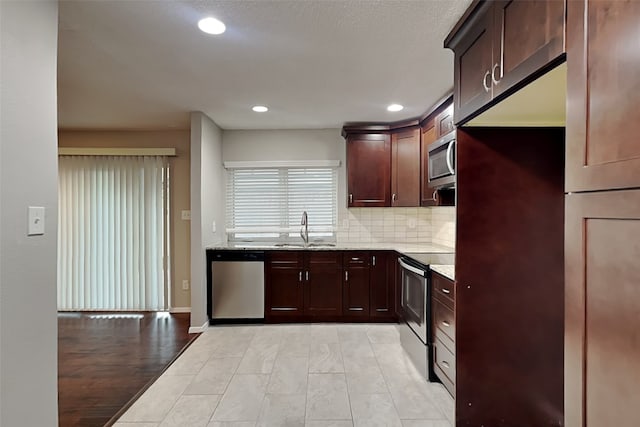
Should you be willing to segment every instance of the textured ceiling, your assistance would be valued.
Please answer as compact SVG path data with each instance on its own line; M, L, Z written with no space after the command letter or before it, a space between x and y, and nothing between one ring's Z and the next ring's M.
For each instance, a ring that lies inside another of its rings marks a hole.
M242 129L333 128L349 121L395 121L420 115L451 89L453 82L453 54L442 47L443 39L472 0L259 0L157 1L87 0L59 2L59 125L63 128L138 129L189 128L189 111L203 111L224 129ZM207 35L197 30L197 20L208 15L215 16L227 24L227 32L220 36ZM387 113L386 106L392 102L404 104L405 109L398 113ZM255 104L269 105L270 112L260 114L250 111Z

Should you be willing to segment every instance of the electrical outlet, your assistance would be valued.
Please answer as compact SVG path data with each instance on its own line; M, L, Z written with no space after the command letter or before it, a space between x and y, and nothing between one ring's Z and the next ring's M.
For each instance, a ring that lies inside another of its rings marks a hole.
M416 219L414 218L409 218L407 221L407 227L410 229L415 229L417 225Z
M182 283L182 289L185 290L189 290L189 280L183 280Z
M212 224L212 232L215 233L216 231L216 221L213 221Z
M191 220L191 211L189 210L182 210L181 213L181 219L184 220Z

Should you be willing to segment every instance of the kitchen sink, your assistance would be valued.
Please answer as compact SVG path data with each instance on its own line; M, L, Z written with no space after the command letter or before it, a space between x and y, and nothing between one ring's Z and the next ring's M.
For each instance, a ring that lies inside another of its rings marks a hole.
M312 242L307 245L309 247L335 247L336 245L335 243L325 242Z
M310 243L306 245L302 243L277 243L273 245L276 247L281 247L302 248L306 248L304 247L312 248L335 247L336 245L335 243L329 242L310 242Z

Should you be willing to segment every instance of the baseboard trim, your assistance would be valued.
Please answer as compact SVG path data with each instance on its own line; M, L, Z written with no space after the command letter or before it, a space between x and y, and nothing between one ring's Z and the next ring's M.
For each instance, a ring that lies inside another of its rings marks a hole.
M191 326L189 329L189 334L202 333L208 328L208 322L205 322L202 326L198 327L199 326Z
M232 319L210 319L209 325L223 325L228 324L232 325L253 324L265 324L265 318L234 318Z
M190 313L191 311L191 307L173 307L169 309L170 313Z

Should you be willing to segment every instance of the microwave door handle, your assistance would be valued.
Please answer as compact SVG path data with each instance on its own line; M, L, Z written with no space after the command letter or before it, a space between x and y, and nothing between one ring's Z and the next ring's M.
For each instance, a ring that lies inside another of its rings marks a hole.
M455 172L453 165L453 158L452 160L453 148L455 143L455 139L451 141L448 144L446 156L447 166L452 176L456 173Z

